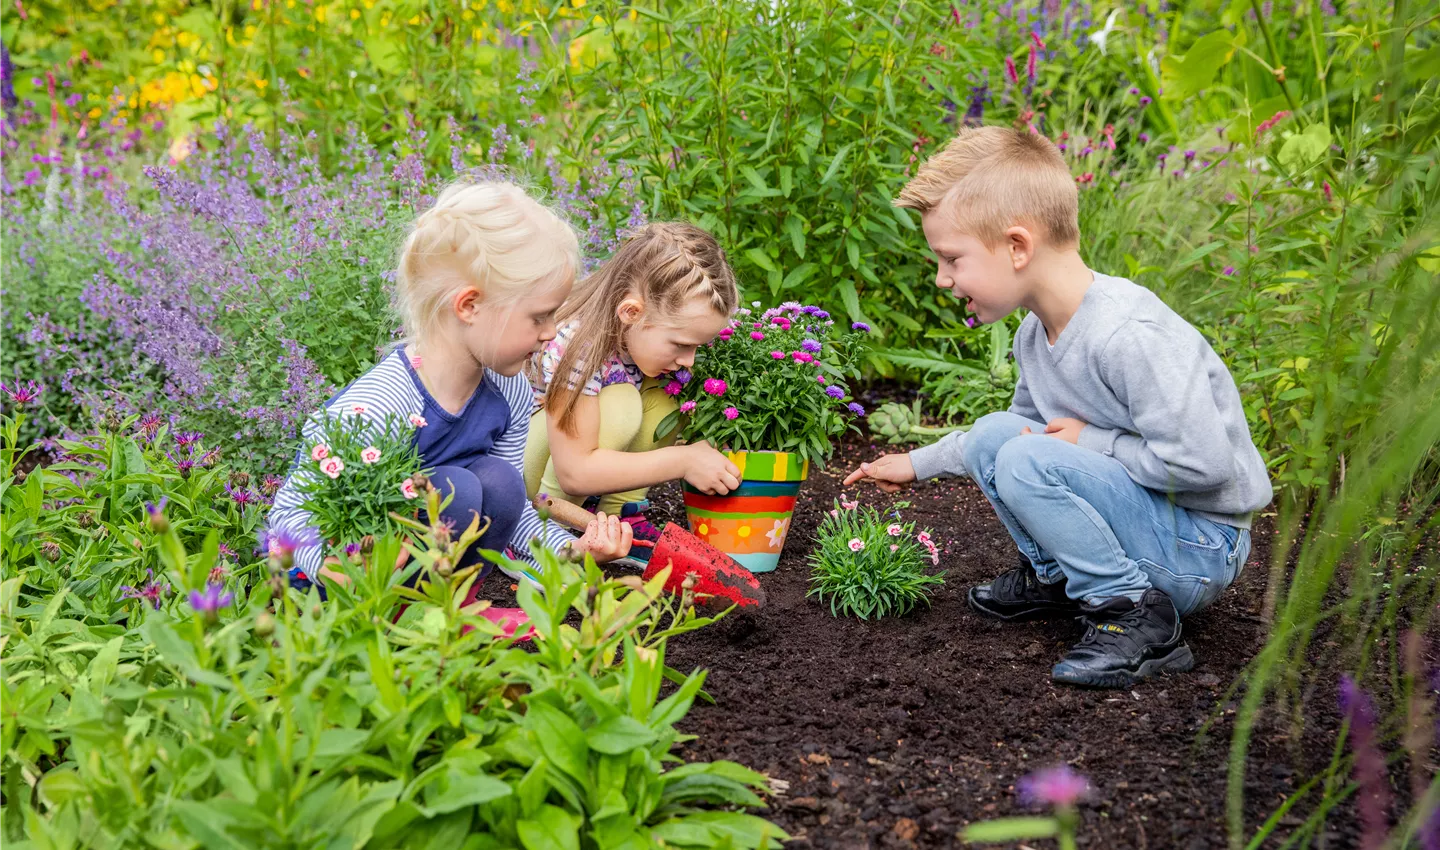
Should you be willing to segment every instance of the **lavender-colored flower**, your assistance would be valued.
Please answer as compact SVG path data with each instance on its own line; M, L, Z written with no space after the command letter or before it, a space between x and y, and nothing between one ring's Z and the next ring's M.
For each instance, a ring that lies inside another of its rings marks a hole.
M228 483L223 486L226 492L234 502L242 508L251 505L260 503L261 499L259 495L248 488L242 487L234 487Z
M802 341L800 345L801 349L807 352L814 353L819 353L823 347L819 341L807 338Z
M314 528L306 527L297 530L284 527L261 529L258 534L259 550L287 567L293 559L293 554L298 550L318 545L320 541L318 533Z
M189 603L196 612L202 614L206 619L214 620L219 610L233 603L235 594L229 592L225 592L222 584L208 583L203 591L193 590L189 593Z
M836 385L828 385L824 391L828 397L838 399L843 398L845 394L844 390L840 387Z
M9 53L2 43L0 46L0 107L7 111L12 109L19 103L13 88L14 67Z
M12 387L0 380L0 390L7 394L13 403L20 404L26 404L37 399L43 390L42 385L32 379L23 383L18 382Z
M147 502L145 506L148 524L155 532L163 534L169 530L169 523L164 514L164 509L168 501L168 496L162 496L158 503Z
M1152 103L1152 98L1148 96L1141 96L1138 101L1140 106L1145 107Z
M130 586L121 586L122 599L139 599L150 604L157 610L161 607L163 597L169 594L169 583L153 581L153 570L147 569L147 582L138 588Z
M676 371L673 376L675 380L679 382L682 386L688 384L694 375L688 370L683 368Z
M868 333L871 331L871 326L864 322L856 322L852 323L852 330Z
M1378 850L1386 845L1389 831L1388 811L1389 805L1389 787L1384 755L1378 745L1376 713L1371 699L1349 674L1341 676L1339 691L1340 709L1349 724L1349 737L1354 757L1354 773L1358 788L1358 807L1362 828L1361 847L1365 850Z
M1033 773L1021 779L1018 784L1021 801L1027 805L1046 805L1054 807L1072 807L1089 793L1090 788L1088 780L1085 776L1076 772L1067 765L1063 764Z
M203 433L194 431L184 431L176 433L174 440L177 446L184 447L197 444L203 439Z
M826 311L822 310L816 310L814 314L815 317L822 320L829 319L831 314Z
M863 417L866 413L865 408L861 405L855 402L847 403L847 409L854 415L858 417Z
M1226 265L1222 271L1223 276L1233 276L1236 271L1235 267L1230 265Z

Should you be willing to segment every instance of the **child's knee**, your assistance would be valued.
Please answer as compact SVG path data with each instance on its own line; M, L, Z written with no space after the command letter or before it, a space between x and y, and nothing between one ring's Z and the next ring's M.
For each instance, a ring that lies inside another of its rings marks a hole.
M526 487L519 471L511 464L499 458L487 456L480 458L469 467L474 474L483 497L485 513L497 524L503 519L517 521L526 499Z

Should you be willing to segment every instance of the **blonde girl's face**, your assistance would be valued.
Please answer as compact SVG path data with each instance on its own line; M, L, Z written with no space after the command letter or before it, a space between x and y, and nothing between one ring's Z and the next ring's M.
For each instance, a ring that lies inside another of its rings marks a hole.
M531 355L544 343L554 339L556 334L555 315L570 293L573 282L568 280L502 305L487 304L483 296L473 289L474 297L467 302L462 297L457 297L456 313L461 323L461 341L474 359L496 373L507 376L519 374L525 367Z
M688 301L675 314L663 317L647 315L639 300L627 299L620 305L621 320L628 327L624 339L627 354L645 375L652 377L693 366L698 347L712 341L729 322L729 317L715 310L707 296L695 296Z

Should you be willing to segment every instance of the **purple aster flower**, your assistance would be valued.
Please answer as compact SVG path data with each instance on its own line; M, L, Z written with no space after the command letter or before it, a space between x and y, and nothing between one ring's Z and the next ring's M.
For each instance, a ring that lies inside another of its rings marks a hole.
M1152 103L1152 99L1148 96L1141 96L1138 101L1141 107L1147 106Z
M1236 270L1234 266L1226 265L1222 271L1223 276L1233 276Z
M169 594L169 587L168 583L153 581L153 570L147 569L147 582L138 588L130 586L121 586L122 599L139 599L149 604L157 611L161 606L163 597Z
M688 370L683 368L674 372L674 379L679 382L682 386L688 384L694 375Z
M830 314L826 311L817 309L813 315L817 318L823 320L830 318Z
M235 594L224 591L224 586L216 583L208 583L203 591L192 590L189 594L189 603L196 612L202 614L205 618L214 621L219 610L233 603Z
M800 347L804 351L812 353L819 353L822 349L822 344L816 340L807 338L801 342Z
M1089 793L1089 782L1085 776L1076 772L1066 764L1041 770L1022 778L1019 783L1019 792L1022 802L1028 805L1047 805L1055 807L1071 807Z
M26 404L38 398L43 390L42 385L32 379L22 384L18 380L12 388L0 380L0 390L7 394L15 404Z
M258 494L248 488L240 487L234 487L228 483L224 485L225 491L236 504L242 507L259 503L261 500Z
M853 330L869 333L871 331L871 327L867 323L861 322L854 322L851 326Z
M854 402L847 404L847 409L854 415L858 417L864 417L866 412L863 406Z
M826 395L836 399L843 398L845 394L844 390L840 387L836 385L828 385L825 390Z

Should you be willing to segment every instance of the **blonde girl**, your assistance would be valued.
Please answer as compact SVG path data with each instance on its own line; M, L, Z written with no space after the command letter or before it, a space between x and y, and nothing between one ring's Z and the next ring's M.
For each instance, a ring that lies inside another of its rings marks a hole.
M613 516L617 511L638 540L655 540L659 534L644 518L646 492L655 483L682 478L704 492L723 494L739 485L737 467L705 441L676 447L672 437L655 439L656 427L677 405L664 388L673 380L686 381L698 347L712 341L728 323L739 302L735 277L717 241L703 229L684 223L652 223L630 236L610 259L578 285L557 316L557 333L533 358L531 372L536 402L525 463L527 492L578 503L597 495L600 512ZM633 555L642 559L648 550L636 549Z
M435 485L453 498L443 515L464 529L476 514L491 521L488 529L461 565L481 562L478 549L510 549L513 556L530 562L529 541L538 537L551 546L591 551L600 561L626 554L631 532L616 518L600 517L579 541L553 524L544 525L525 494L522 470L533 396L523 371L533 352L555 336L555 316L571 292L580 258L574 230L517 186L498 182L451 185L413 224L398 257L396 300L408 340L328 401L325 407L355 412L377 423L394 414L421 425L415 431L420 458ZM299 532L311 522L292 476L277 495L270 526ZM291 580L303 583L318 574L344 578L322 566L323 552L314 547L298 552ZM319 419L313 416L305 428L310 441L317 435Z

